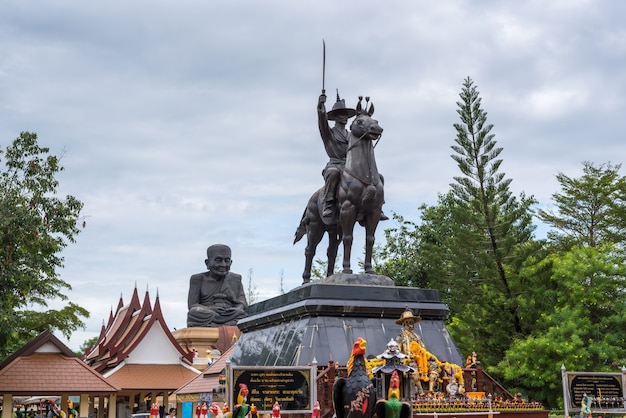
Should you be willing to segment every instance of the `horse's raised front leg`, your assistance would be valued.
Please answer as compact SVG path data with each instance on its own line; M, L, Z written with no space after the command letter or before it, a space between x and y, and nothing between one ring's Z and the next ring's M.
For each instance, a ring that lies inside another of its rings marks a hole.
M347 200L342 203L340 214L340 223L343 235L343 273L348 274L352 274L352 271L350 267L351 249L353 241L353 232L356 221L356 207Z

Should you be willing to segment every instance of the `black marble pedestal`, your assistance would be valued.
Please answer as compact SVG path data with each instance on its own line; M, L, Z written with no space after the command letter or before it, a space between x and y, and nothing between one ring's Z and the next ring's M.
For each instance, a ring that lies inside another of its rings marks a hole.
M403 327L395 323L407 307L422 318L413 328L421 336L426 348L440 360L463 365L461 356L444 325L448 310L447 306L440 301L437 290L390 286L353 285L331 284L313 282L292 290L283 295L251 305L248 310L249 315L237 323L242 333L230 359L234 366L302 366L312 363L314 359L320 364L326 364L329 360L345 366L355 341L359 336L367 340L367 355L377 355L384 352L391 338L397 338Z

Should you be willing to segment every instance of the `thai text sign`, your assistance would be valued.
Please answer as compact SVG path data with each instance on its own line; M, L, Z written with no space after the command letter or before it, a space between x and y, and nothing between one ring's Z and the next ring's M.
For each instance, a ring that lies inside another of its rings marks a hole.
M583 394L599 400L612 400L623 399L624 391L621 373L581 373L571 372L567 374L567 379L569 395L569 408L580 408ZM618 404L612 407L623 408L623 405Z
M256 405L260 413L265 412L271 412L274 403L278 402L282 412L302 413L310 412L312 408L311 401L313 394L314 376L311 367L232 367L232 384L233 404L236 404L240 383L246 384L249 391L247 403Z

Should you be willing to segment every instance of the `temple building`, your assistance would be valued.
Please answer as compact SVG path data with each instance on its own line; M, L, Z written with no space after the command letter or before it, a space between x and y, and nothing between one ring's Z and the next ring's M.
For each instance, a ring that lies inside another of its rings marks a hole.
M184 384L201 373L197 368L193 366L194 353L181 347L168 328L163 317L158 292L152 308L147 290L141 304L136 286L129 303L125 306L121 295L115 312L111 311L108 323L103 325L99 336L94 346L85 353L84 361L103 376L106 381L121 389L117 392L117 416L124 417L136 412L148 412L152 404L156 403L165 410L169 407L176 407L176 402L170 400L170 395Z

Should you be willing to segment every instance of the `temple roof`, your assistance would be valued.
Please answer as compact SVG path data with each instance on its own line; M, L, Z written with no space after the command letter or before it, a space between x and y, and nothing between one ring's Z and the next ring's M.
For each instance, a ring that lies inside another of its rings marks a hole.
M46 395L57 395L61 393L74 394L90 393L101 394L110 394L119 391L115 384L105 379L80 359L66 346L49 331L44 331L0 364L0 393L10 393L15 396ZM36 378L32 377L35 372Z
M193 354L183 349L173 336L166 324L162 314L158 292L152 309L147 289L142 304L139 298L137 288L135 287L128 306L124 304L121 295L115 312L111 311L107 325L103 324L100 334L95 344L85 353L84 360L96 370L106 376L112 376L121 366L131 364L178 364L182 366L190 366L193 361Z
M127 364L116 372L110 375L106 380L118 386L124 390L143 390L150 388L172 392L180 387L192 379L198 376L198 371L194 369L175 364Z
M197 376L176 391L175 394L190 394L211 392L215 388L219 387L219 375L224 373L226 362L230 357L236 345L237 344L232 344L222 355L202 372L201 375Z

